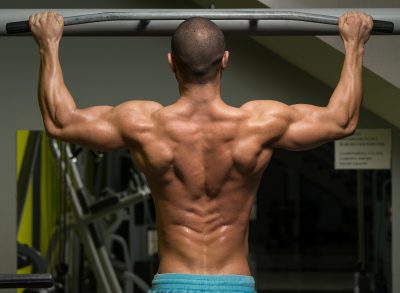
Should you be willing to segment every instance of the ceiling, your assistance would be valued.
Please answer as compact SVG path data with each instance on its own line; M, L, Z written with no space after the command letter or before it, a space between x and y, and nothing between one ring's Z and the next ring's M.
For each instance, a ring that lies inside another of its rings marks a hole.
M400 88L400 74L398 74L400 66L400 36L393 36L389 37L381 36L373 36L367 44L366 48L364 64L369 69L397 87ZM345 1L333 0L315 1L317 0L287 0L283 1L271 0L258 0L262 3L271 8L277 9L290 8L349 8L360 7L361 4L363 8L383 8L400 7L400 0L383 0L379 1L373 0L365 0L361 2L360 0L349 0ZM343 52L343 47L342 42L339 37L331 36L324 36L319 38L331 46L340 51Z

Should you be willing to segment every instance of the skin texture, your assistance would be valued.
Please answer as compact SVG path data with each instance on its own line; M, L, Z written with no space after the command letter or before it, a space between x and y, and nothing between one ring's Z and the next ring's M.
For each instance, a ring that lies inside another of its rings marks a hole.
M309 149L330 141L350 135L354 132L358 120L362 98L362 67L364 44L368 39L372 24L372 18L362 13L347 13L340 17L340 30L346 51L345 59L339 82L326 107L318 107L310 105L288 105L275 101L250 101L238 108L231 107L223 102L220 95L221 72L226 68L229 54L225 52L218 75L210 83L198 85L185 83L170 54L167 58L179 84L180 96L174 104L166 106L150 101L130 101L114 107L104 106L79 109L64 83L58 53L63 30L63 17L54 13L41 13L30 17L30 28L39 47L41 60L38 96L46 132L51 137L103 151L128 148L135 163L147 177L156 207L159 239L160 273L225 274L250 274L247 261L248 247L247 241L249 216L261 176L270 161L274 148L297 150Z

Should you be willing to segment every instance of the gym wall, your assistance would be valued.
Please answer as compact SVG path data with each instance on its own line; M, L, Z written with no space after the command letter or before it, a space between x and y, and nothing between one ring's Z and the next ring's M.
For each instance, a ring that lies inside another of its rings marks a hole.
M169 38L154 38L148 37L130 38L93 37L89 38L70 37L62 40L61 57L65 80L78 105L82 107L94 105L110 104L114 105L128 99L153 99L165 105L177 99L178 93L174 77L167 66L166 55L169 49ZM9 273L15 272L16 252L16 133L17 129L43 129L36 96L39 65L39 57L37 47L32 38L20 37L0 38L0 76L1 92L0 123L2 138L0 145L0 173L2 192L0 199L0 272ZM330 96L332 89L269 51L249 38L243 37L229 37L227 41L231 56L231 62L223 77L223 96L228 104L238 106L249 99L277 99L287 103L309 103L324 105ZM359 128L391 128L393 143L393 191L394 219L400 209L400 131L369 111L363 110ZM30 2L24 0L25 4L12 5L10 1L3 1L0 8L33 7ZM400 235L395 233L392 240L400 246ZM398 220L393 223L393 231L400 231ZM116 7L127 8L127 5L119 5L114 3ZM79 8L80 3L74 6L62 6ZM101 1L97 6L102 9ZM45 7L47 2L43 1Z

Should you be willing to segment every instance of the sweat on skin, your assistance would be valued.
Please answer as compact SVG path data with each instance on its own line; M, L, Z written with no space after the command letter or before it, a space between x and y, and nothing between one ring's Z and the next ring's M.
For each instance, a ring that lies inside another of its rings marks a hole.
M156 210L160 260L159 273L222 274L251 275L247 261L248 247L247 243L249 215L261 177L271 158L274 148L301 150L313 148L327 142L350 135L355 131L359 116L362 99L362 68L364 49L372 27L372 18L362 13L346 13L340 17L339 26L345 49L345 59L338 84L325 107L302 104L288 105L272 100L247 102L238 108L229 106L222 100L220 92L221 74L228 64L229 55L224 47L218 60L207 59L206 53L203 61L189 61L191 49L178 41L177 46L184 46L168 56L169 64L177 79L180 95L176 102L166 106L150 101L128 101L117 106L98 106L82 109L78 107L64 82L59 57L59 46L63 31L63 17L55 13L41 13L32 16L29 21L31 30L39 47L40 57L39 103L46 131L49 136L97 150L107 151L123 148L129 149L133 160L146 177L152 192ZM201 37L207 34L216 38L221 35L217 26L204 19L185 21L178 29L195 30L199 32L187 35L191 43L201 42ZM212 46L204 46L203 50L216 49Z

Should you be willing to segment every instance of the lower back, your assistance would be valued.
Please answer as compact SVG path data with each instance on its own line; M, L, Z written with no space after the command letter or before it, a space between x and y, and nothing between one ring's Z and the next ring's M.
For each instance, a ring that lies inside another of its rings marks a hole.
M254 198L254 194L241 194L237 192L221 194L211 199L206 196L195 199L182 193L176 192L166 197L153 194L157 212L157 222L159 241L159 250L160 264L159 273L219 274L232 274L249 275L250 273L247 262L248 247L247 243L249 215Z
M216 229L212 232L201 232L191 229L184 225L179 226L175 225L159 225L159 252L160 262L159 273L175 273L198 274L227 274L250 275L247 260L247 231L240 225L222 226ZM195 226L195 223L190 224Z

